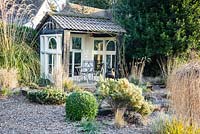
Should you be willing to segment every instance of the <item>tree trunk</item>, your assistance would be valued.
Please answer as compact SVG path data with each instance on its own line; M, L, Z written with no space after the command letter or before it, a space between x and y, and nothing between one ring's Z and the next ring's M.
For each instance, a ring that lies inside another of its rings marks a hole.
M127 76L127 71L125 61L125 51L124 38L124 34L119 34L117 37L117 58L118 56L117 60L118 74L119 79L120 78L127 77L128 75Z

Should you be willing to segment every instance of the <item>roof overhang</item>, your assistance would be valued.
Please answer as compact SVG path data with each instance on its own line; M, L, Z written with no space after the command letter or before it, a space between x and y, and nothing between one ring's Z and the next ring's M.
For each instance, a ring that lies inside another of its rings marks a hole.
M47 13L43 18L36 28L38 30L44 25L46 21L49 17L51 18L64 30L76 31L93 33L97 32L104 33L125 33L126 31L119 25L111 20L107 18L93 17L84 15L82 16L78 15L80 16L69 14L55 14Z

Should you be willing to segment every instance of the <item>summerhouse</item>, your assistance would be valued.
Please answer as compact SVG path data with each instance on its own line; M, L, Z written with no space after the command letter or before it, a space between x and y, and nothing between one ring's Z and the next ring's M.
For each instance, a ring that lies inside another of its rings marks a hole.
M47 13L42 19L36 28L40 31L40 53L41 75L42 77L53 81L55 75L61 75L61 71L64 72L64 77L68 77L74 80L80 80L83 75L87 79L91 79L95 80L100 75L105 76L107 68L111 68L115 69L115 77L117 77L118 64L118 60L119 56L118 48L121 44L120 39L126 31L120 26L107 17L104 17L96 15L75 14L59 12L60 13ZM88 73L88 74L83 74L84 71ZM90 72L92 75L88 75Z

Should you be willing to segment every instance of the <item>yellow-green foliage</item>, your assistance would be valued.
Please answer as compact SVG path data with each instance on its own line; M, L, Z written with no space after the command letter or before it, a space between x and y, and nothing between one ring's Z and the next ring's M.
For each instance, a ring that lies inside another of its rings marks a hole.
M0 96L8 96L12 95L12 91L10 89L6 88L3 87L0 91Z
M160 132L160 134L200 134L200 129L199 129L194 126L188 125L188 124L181 120L174 119L171 121L166 121L163 128Z
M3 68L9 68L7 69L15 68L17 69L19 76L19 81L23 83L28 83L32 81L33 82L37 80L39 72L39 56L36 51L31 48L28 44L24 43L18 44L13 43L8 50L1 50L4 49L0 47L1 52L0 53L1 54L0 59L0 66Z
M140 113L142 115L147 115L151 113L152 107L149 103L145 101L143 96L142 95L142 89L129 82L127 79L122 79L116 80L110 79L106 79L104 80L100 80L98 83L98 95L103 99L107 99L108 102L112 107L115 111L118 108L130 108L135 111Z
M63 86L65 90L65 91L69 92L78 91L83 91L83 89L76 85L75 85L73 81L69 79L66 79L65 81L64 79Z
M65 90L70 92L71 91L73 90L74 86L74 84L72 80L66 79L65 81L64 79L63 86Z

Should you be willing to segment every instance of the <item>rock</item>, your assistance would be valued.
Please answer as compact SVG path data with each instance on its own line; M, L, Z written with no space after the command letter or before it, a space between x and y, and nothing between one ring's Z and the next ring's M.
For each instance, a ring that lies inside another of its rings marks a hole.
M168 97L168 94L167 93L163 93L162 95L161 93L161 97L165 99L169 98Z
M138 113L134 112L130 111L132 112L128 112L128 115L126 112L127 116L126 114L127 117L125 118L128 123L135 124L137 126L144 126L143 119L142 115Z
M154 109L153 112L160 111L161 111L162 107L159 105L154 105Z
M153 94L149 93L145 94L144 95L145 100L152 101L150 102L155 102L157 100L156 96L153 96Z
M164 85L160 85L160 88L166 88L166 85L162 84Z
M21 92L23 96L27 96L28 92L27 90L23 90L22 88Z
M170 106L169 107L169 103L162 103L161 105L161 109L165 110L163 111L168 111Z
M111 108L101 108L103 109L99 109L98 114L98 115L102 116L106 116L112 114L113 114L113 112Z

